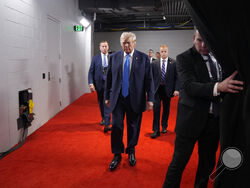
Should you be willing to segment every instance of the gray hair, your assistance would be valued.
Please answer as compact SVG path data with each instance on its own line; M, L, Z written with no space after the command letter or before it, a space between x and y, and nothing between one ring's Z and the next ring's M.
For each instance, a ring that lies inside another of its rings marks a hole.
M136 35L134 33L130 32L123 32L120 38L120 40L121 46L123 42L127 39L132 38L132 42L133 40L135 43L136 39Z

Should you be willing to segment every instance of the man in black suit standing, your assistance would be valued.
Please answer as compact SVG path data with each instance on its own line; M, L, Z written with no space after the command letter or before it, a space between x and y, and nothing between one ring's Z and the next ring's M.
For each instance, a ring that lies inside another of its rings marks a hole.
M196 28L193 40L194 47L177 56L177 62L176 66L180 83L180 96L179 98L175 133L176 137L173 158L168 168L163 188L173 188L180 187L180 184L183 171L193 151L194 146L197 140L198 142L198 149L199 159L194 188L200 188L207 187L209 176L214 168L216 160L216 152L218 147L219 137L219 104L221 100L221 92L225 92L236 93L243 89L240 85L244 85L241 81L233 80L237 72L235 72L229 77L222 81L222 72L220 66L205 44L198 31Z
M155 89L154 101L153 114L153 131L155 131L151 134L151 138L155 138L159 136L160 136L160 121L161 103L163 103L163 109L161 122L162 130L162 134L167 133L168 120L169 114L171 97L180 95L179 94L179 92L176 68L175 62L172 58L168 57L168 53L169 53L167 45L166 46L165 44L160 46L160 50L161 58L153 61L152 65L151 63L154 81Z
M152 72L149 59L147 55L135 49L136 41L136 37L134 33L128 32L123 32L120 38L121 45L123 50L116 52L110 56L107 75L105 95L106 104L110 105L112 113L111 147L114 157L110 164L109 169L112 170L116 169L121 160L121 153L124 153L123 135L124 123L123 125L125 113L127 120L127 145L126 152L128 155L130 165L133 166L136 164L135 151L135 146L137 145L140 131L142 116L142 112L146 109L151 110L153 106L154 85L153 81Z
M104 129L104 133L110 130L109 124L110 125L111 114L110 110L105 103L104 98L104 89L105 85L106 75L108 64L108 52L109 46L107 41L103 41L101 42L100 43L100 53L94 56L92 59L88 74L88 81L89 87L91 92L97 91L97 95L99 106L101 113L102 119L100 123L101 125L105 125Z
M148 56L150 60L150 64L151 63L155 60L154 55L154 51L151 49L149 49L148 52Z

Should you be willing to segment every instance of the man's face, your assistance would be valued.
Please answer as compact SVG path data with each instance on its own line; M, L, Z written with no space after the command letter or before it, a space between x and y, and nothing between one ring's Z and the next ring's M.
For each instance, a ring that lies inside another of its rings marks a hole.
M209 49L207 47L205 43L201 37L198 31L196 30L193 40L193 43L197 51L202 55L207 55L209 53Z
M104 42L105 43L100 43L100 51L104 54L108 53L109 48L108 43Z
M166 47L160 47L160 54L162 59L166 59L168 56L168 48Z
M157 59L160 59L160 53L159 52L157 53L156 54Z
M148 55L150 58L154 56L152 55L154 55L152 51L150 51L149 50Z
M135 41L132 40L132 38L126 38L128 39L124 39L126 40L122 42L122 49L123 49L125 53L129 54L130 53L134 50L135 46Z

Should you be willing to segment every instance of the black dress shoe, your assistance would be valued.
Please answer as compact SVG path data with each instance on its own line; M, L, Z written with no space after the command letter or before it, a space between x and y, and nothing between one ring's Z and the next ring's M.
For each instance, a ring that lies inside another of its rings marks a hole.
M163 128L162 131L163 134L167 133L167 129L165 128Z
M160 136L160 132L158 131L153 131L155 132L150 135L152 137L150 138L155 138L159 136Z
M105 123L105 121L103 119L100 123L100 125L104 125Z
M115 170L121 161L121 154L115 154L114 158L113 159L110 164L109 168L111 171Z
M131 166L135 166L136 164L136 160L135 155L136 154L132 153L130 154L129 155L129 163Z
M104 133L106 133L111 130L111 126L110 128L109 125L105 125L104 129Z

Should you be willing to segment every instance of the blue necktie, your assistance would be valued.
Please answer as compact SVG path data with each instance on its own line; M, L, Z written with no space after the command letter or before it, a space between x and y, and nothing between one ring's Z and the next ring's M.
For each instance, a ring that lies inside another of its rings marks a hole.
M106 56L104 53L103 58L103 80L107 80L106 79L107 65L108 66L106 62Z
M104 61L104 67L107 67L106 58L106 56L105 53L103 57Z
M130 58L129 60L130 55L128 54L127 53L126 58L124 64L123 74L122 87L122 95L123 97L127 97L129 93L129 76L130 62Z

